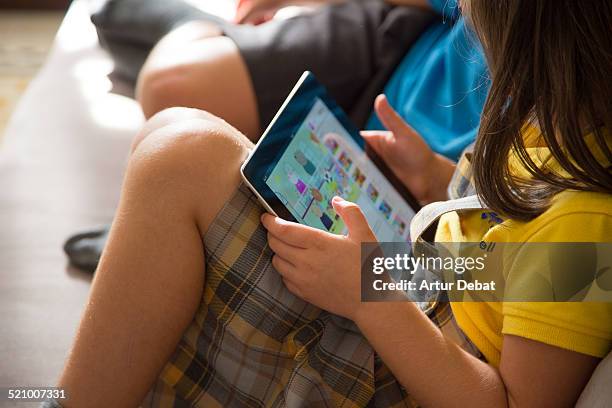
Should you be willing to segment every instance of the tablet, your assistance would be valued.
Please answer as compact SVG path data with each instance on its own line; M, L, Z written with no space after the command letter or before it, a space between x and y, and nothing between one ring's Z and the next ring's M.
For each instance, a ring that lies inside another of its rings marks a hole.
M366 144L358 130L350 121L347 116L310 72L305 72L302 76L241 168L241 173L245 182L269 212L287 220L297 222L336 234L343 234L348 231L342 220L335 212L331 204L332 198L337 195L360 206L378 240L382 242L409 241L409 222L419 208L417 202L413 197Z

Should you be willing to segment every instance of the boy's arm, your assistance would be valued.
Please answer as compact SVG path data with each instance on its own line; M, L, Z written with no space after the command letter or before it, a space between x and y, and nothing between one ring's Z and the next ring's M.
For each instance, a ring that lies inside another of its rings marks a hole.
M401 6L414 6L428 9L432 9L431 5L429 1L430 0L383 0L386 2L390 4Z
M385 2L393 5L404 6L415 6L430 9L432 8L429 0L384 0ZM326 3L346 1L348 0L302 0L301 3ZM296 1L288 0L287 3L296 3L301 2L298 0Z
M394 5L411 6L417 6L422 7L431 8L429 0L383 0L386 2ZM285 0L281 0L282 3L287 4L293 4L316 3L326 3L346 1L348 0ZM252 1L258 1L256 0L249 0Z
M236 17L235 21L240 24L245 23L251 23L258 24L268 20L279 9L283 7L295 5L304 5L330 3L339 3L351 0L239 0L238 4ZM413 6L430 9L432 8L428 0L383 0L387 3L400 6Z

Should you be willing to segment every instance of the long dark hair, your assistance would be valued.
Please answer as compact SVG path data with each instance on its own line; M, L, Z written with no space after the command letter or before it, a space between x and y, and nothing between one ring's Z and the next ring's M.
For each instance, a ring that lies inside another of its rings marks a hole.
M465 0L461 4L464 12L482 44L488 61L491 78L491 88L485 104L473 157L476 188L484 203L491 208L510 217L521 220L530 220L549 208L553 195L566 189L612 193L611 152L612 111L612 3L608 0ZM540 143L548 147L554 160L566 174L553 171L544 163L535 163L526 151L523 132L529 123L540 127ZM508 158L514 153L531 176L520 178L510 168ZM595 148L587 146L584 137L588 133L593 133Z

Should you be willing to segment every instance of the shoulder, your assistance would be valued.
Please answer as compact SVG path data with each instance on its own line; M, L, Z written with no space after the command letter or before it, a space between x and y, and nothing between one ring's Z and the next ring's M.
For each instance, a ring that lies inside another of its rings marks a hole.
M520 222L512 220L508 220L490 231L491 240L510 242L612 242L612 195L601 193L570 191L565 191L557 195L554 199L551 207L542 214L534 219L527 222Z

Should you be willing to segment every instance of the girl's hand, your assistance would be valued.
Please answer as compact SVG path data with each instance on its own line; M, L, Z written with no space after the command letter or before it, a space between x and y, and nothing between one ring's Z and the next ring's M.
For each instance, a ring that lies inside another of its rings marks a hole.
M455 164L448 159L432 151L422 137L395 112L384 95L379 95L375 102L375 112L388 131L362 131L361 135L421 204L427 204L434 201L442 201L447 199L446 190L455 168Z
M346 201L336 196L332 201L333 206L348 228L348 236L336 235L296 223L286 221L268 214L262 215L262 223L268 231L268 244L275 254L272 261L274 267L281 275L287 287L292 293L308 302L332 313L354 320L361 303L361 242L375 242L376 239L361 210L356 204Z

